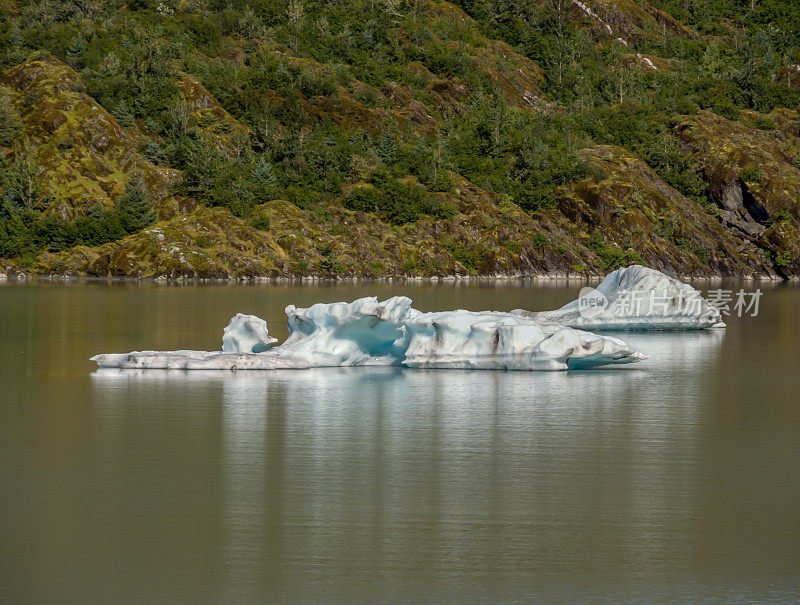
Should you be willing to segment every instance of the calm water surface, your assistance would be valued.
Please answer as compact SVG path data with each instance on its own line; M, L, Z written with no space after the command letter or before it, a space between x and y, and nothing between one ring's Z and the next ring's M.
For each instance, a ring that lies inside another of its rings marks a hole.
M427 371L386 368L325 369L255 373L97 372L89 355L138 349L219 348L222 329L236 311L266 317L275 336L285 336L283 306L406 293L420 309L552 309L575 297L579 283L530 286L191 286L33 283L0 286L0 603L139 603L397 601L591 601L601 595L609 601L797 601L800 597L800 287L765 285L758 318L733 319L725 332L623 335L654 357L634 367L563 373Z

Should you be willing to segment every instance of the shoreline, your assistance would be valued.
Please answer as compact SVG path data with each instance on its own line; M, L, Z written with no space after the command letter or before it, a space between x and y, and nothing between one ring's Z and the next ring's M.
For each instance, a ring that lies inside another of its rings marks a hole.
M101 283L201 284L206 285L219 284L264 285L268 284L283 285L308 285L413 283L414 284L448 284L494 282L513 283L564 281L578 283L589 283L602 280L604 275L557 274L502 274L423 276L395 276L369 277L347 276L306 276L292 277L278 276L274 277L256 276L234 277L173 277L89 276L54 274L31 275L24 273L14 273L10 275L0 271L0 284L9 283L44 282L78 283L82 282ZM798 283L800 277L794 276L787 279L770 275L747 276L723 275L697 276L682 274L668 274L672 277L684 282L711 282L734 281L763 282L772 284L787 283Z

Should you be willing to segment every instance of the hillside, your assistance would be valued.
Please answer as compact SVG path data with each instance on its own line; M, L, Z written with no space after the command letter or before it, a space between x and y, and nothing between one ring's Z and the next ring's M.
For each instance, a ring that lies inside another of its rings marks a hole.
M43 0L0 3L0 137L2 204L0 211L0 273L151 277L243 277L599 274L633 261L685 276L800 277L800 8L787 1L584 0L496 1L357 0L349 1L257 0L239 3L210 0L86 2Z

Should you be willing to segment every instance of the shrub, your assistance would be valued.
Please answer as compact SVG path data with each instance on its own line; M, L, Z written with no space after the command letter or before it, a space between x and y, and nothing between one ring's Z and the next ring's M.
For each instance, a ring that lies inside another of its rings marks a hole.
M531 243L536 250L541 250L544 246L549 244L549 240L542 233L538 233L532 238Z
M604 270L609 271L635 263L641 263L642 261L638 253L632 250L622 250L619 246L608 243L603 235L598 229L592 232L586 245L591 250L595 252L602 261Z
M475 273L483 256L483 252L478 246L470 245L464 242L458 241L452 241L445 244L445 248L449 251L456 260L472 273Z
M365 186L354 189L343 201L343 205L350 210L375 213L383 219L391 223L400 224L417 221L421 215L427 215L439 218L447 218L454 213L454 209L441 201L437 196L432 195L421 186L402 182L391 178L387 179L379 178L379 186Z
M668 132L664 131L645 146L643 152L643 158L658 175L681 193L692 198L705 198L707 186L701 175L702 173L700 164L696 158L684 150L678 140Z
M345 197L343 204L345 208L355 211L380 213L381 207L381 195L380 191L369 185L364 187L358 187Z
M199 247L204 249L209 248L214 246L214 242L211 237L206 234L201 234L194 238L195 245Z
M792 254L787 251L782 251L776 255L775 260L775 264L777 268L781 269L785 269L789 267L792 261Z
M760 167L756 166L748 166L741 169L739 175L740 180L744 183L755 183L760 184L764 177L763 172Z
M234 216L241 217L247 216L255 205L257 201L249 182L240 176L235 176L233 180L228 180L223 178L218 179L209 193L208 200L212 206L219 206L228 208Z
M257 210L253 212L248 221L248 224L254 228L261 231L270 231L271 227L269 216L264 212L260 210Z

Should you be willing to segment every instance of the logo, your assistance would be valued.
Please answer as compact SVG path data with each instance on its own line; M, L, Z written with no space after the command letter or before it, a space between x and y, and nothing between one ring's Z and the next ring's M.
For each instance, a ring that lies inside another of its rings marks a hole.
M580 315L587 319L592 319L603 313L608 305L608 299L603 293L596 289L589 287L584 287L580 292L578 300L578 310Z

